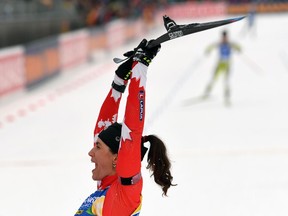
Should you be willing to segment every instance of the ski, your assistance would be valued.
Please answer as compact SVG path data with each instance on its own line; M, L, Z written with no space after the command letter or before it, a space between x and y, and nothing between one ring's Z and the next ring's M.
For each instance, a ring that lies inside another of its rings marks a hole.
M148 46L148 48L150 48L158 45L167 41L171 40L191 34L210 29L228 24L236 22L241 20L246 17L245 16L216 21L209 22L203 23L195 23L183 25L178 25L174 22L176 24L171 26L168 26L168 29L167 26L171 22L167 21L170 19L172 23L173 21L169 17L165 16L163 17L164 21L164 25L166 21L167 24L165 26L168 32L162 35L153 41Z
M163 16L164 25L167 31L167 32L151 42L152 43L148 44L148 48L151 48L165 42L191 34L202 31L229 24L242 20L245 16L215 21L202 23L194 23L183 25L177 25L176 22L165 15L166 16ZM112 59L116 63L120 63L126 60L134 55L134 54L124 59L116 58Z

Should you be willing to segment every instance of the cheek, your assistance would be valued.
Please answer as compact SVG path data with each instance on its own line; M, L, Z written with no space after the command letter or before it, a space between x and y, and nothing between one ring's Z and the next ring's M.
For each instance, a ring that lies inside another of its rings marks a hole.
M102 164L105 168L110 169L108 168L112 167L112 161L109 157L105 156L107 157L102 157Z
M108 167L112 166L112 160L109 156L109 155L106 154L102 152L102 153L97 152L95 155L96 160L98 164L99 165L103 168L110 168Z

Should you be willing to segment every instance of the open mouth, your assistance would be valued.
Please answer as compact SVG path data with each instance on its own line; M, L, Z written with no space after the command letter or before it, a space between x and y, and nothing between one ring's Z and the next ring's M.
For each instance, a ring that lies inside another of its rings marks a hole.
M94 166L94 170L98 169L97 168L97 164L95 162Z
M94 168L93 168L92 172L96 170L97 166L97 164L93 161L91 159L91 163L94 164Z

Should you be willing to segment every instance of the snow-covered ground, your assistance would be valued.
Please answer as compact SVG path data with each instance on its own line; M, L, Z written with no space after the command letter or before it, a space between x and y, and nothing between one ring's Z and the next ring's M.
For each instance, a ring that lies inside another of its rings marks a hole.
M167 198L161 196L161 189L152 181L143 161L143 170L144 182L142 215L229 216L284 216L288 215L288 50L288 15L261 15L256 18L256 34L242 33L245 20L226 26L184 37L177 40L164 43L161 51L150 66L147 85L146 134L156 134L166 142L172 162L174 181L177 185L169 190ZM84 66L68 71L49 83L28 94L18 95L18 99L0 103L0 216L33 215L73 215L84 199L96 189L96 183L91 180L92 165L87 154L93 144L93 130L100 106L109 88L117 66L110 60L138 44L136 41ZM219 41L222 29L227 29L231 40L241 45L242 53L233 55L231 83L232 93L232 107L226 107L223 102L223 80L219 78L210 100L199 103L192 103L203 91L212 74L217 58L217 51L212 52L208 57L204 55L205 48L211 43ZM153 38L164 32L164 27L146 37Z

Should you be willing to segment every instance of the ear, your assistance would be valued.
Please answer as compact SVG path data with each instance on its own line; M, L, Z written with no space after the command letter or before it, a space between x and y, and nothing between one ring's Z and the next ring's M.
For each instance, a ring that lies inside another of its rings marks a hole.
M117 165L117 163L118 155L116 154L113 155L112 165L113 169L115 169Z
M118 154L114 154L113 159L113 164L117 164Z

